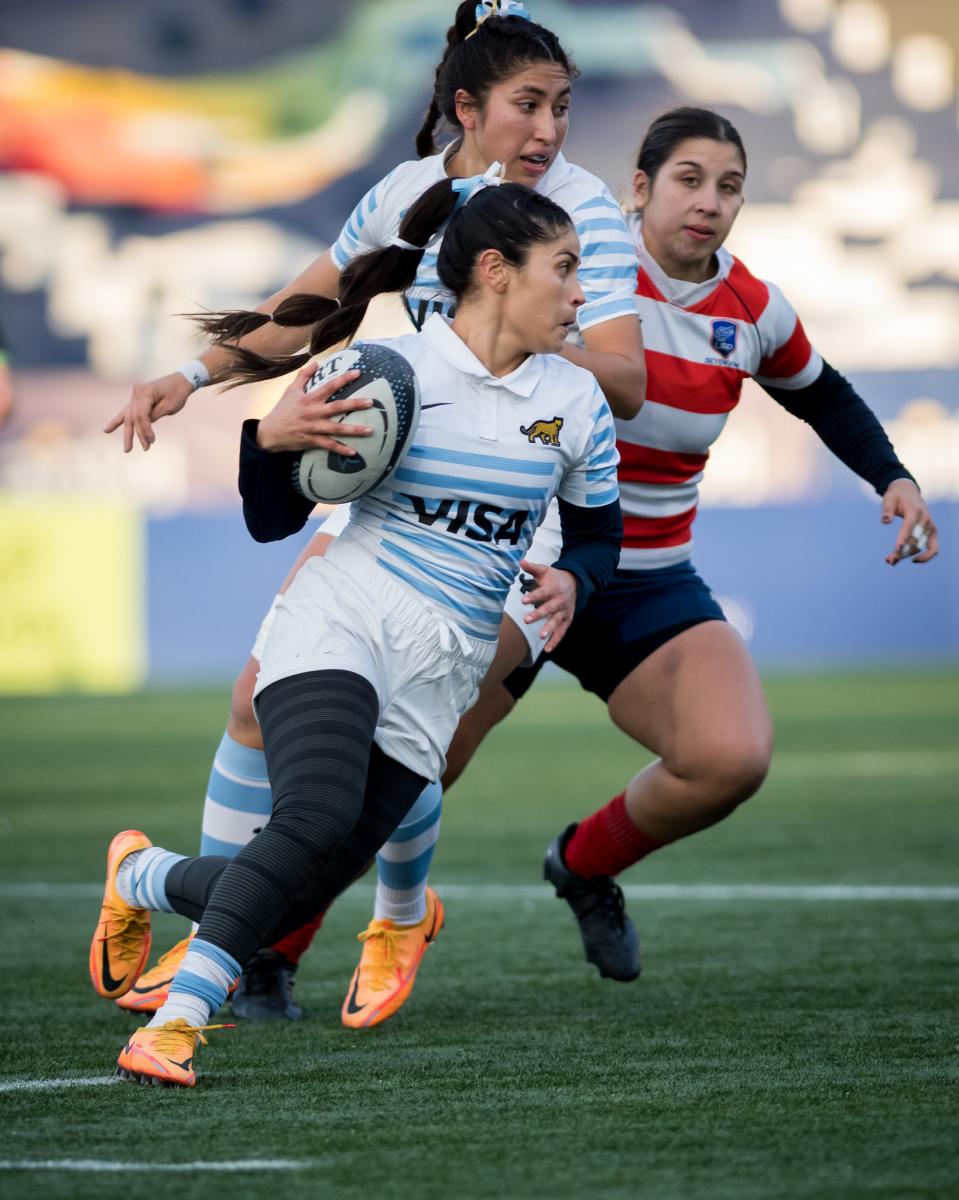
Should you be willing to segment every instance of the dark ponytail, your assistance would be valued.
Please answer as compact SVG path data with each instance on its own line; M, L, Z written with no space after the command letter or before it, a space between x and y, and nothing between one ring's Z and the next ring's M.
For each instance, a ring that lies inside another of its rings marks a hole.
M458 6L453 25L448 29L446 49L435 71L433 95L415 142L417 154L422 158L435 153L434 130L442 117L454 128L460 127L455 108L455 95L459 89L465 90L479 105L483 104L491 88L533 63L552 62L562 67L572 81L580 74L554 33L540 25L518 16L490 16L477 27L475 2L466 0Z
M304 315L315 310L320 314L309 335L309 353L269 359L232 344L234 377L229 386L277 377L304 365L309 359L354 336L373 297L385 293L406 291L414 282L425 248L446 225L438 255L437 272L442 283L460 300L471 289L474 264L485 249L497 249L512 266L523 267L532 244L554 240L573 224L568 214L552 200L518 184L484 187L456 212L457 193L452 179L437 181L411 206L401 224L398 237L413 248L390 245L351 260L340 275L338 303L311 296L293 296L281 303L272 318L282 325L304 325Z
M660 168L679 144L688 139L706 139L733 145L737 148L742 158L745 172L747 164L747 156L740 134L728 119L711 110L684 105L668 111L656 118L648 128L638 154L637 169L646 173L651 186Z

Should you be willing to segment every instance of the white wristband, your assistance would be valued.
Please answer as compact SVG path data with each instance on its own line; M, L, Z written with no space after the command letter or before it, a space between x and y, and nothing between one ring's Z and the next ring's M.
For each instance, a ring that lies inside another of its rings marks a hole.
M207 384L210 379L210 373L201 359L193 359L175 369L185 377L195 390Z

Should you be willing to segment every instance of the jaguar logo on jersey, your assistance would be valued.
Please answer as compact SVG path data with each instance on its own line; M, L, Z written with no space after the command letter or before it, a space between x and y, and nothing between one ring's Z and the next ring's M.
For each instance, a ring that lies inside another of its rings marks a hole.
M711 322L712 328L712 334L710 340L712 346L723 358L727 358L736 350L737 336L737 326L734 322L725 320L715 320Z
M564 418L555 415L552 420L539 419L535 421L528 427L520 426L520 432L526 436L531 444L538 440L543 446L560 447L559 432L564 423Z

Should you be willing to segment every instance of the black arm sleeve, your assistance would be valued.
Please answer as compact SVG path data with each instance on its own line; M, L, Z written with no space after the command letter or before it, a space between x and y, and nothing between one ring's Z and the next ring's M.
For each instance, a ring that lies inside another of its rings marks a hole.
M563 539L560 557L552 564L555 568L567 571L576 577L578 585L575 613L579 613L594 593L607 585L612 578L618 564L623 536L623 523L619 500L605 506L593 508L581 507L560 499L558 503Z
M812 384L796 390L783 389L763 384L764 388L773 399L793 415L806 422L835 456L882 495L895 479L915 479L900 461L880 422L845 377L824 361L822 372Z
M293 489L292 469L299 456L297 452L272 452L261 450L256 441L258 421L250 419L243 423L240 448L239 489L243 502L243 513L248 530L257 542L278 541L301 530L315 507L315 503L303 497Z

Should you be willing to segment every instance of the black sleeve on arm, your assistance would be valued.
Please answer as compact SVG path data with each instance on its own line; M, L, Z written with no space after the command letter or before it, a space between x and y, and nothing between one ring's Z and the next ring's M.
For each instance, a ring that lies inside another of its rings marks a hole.
M618 564L623 536L623 523L619 500L607 505L593 508L580 507L559 498L558 503L563 539L560 557L552 564L555 568L567 571L576 577L578 585L577 589L576 614L583 608L594 592L606 586L612 578Z
M813 383L803 388L791 390L762 385L769 395L790 413L806 422L835 456L882 495L895 479L915 479L900 461L880 422L845 377L824 360L822 372Z
M298 456L298 452L272 452L261 450L256 441L258 421L250 419L243 423L240 448L239 489L243 502L243 513L248 530L257 542L280 540L301 530L316 505L296 492L292 484L292 471Z

